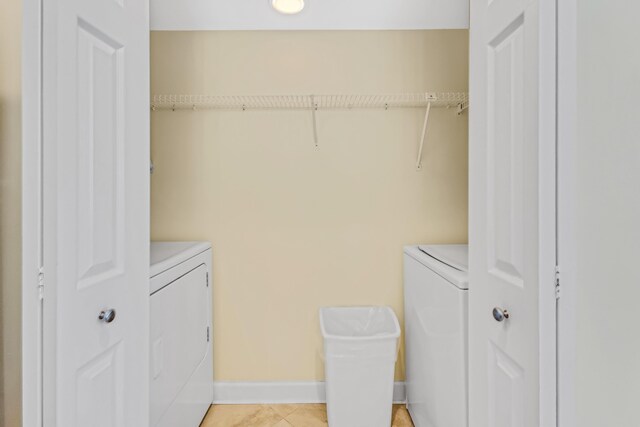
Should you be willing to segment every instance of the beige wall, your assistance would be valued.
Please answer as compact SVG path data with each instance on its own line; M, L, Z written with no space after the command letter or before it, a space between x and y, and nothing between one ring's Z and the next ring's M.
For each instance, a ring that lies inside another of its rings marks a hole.
M21 293L20 283L21 269L21 236L20 231L21 177L21 75L21 0L3 0L2 9L0 13L0 425L7 427L19 426L21 418L21 323L20 319Z
M211 240L214 248L214 343L216 380L320 380L323 376L317 309L324 305L389 304L402 320L402 246L422 242L442 243L467 242L467 116L458 117L453 110L434 110L424 156L424 170L418 173L414 167L424 110L318 112L319 149L314 148L310 112L182 112L160 111L152 113L152 155L155 167L152 183L152 237L157 240ZM434 90L467 90L468 70L467 31L398 31L308 32L157 32L152 34L152 93L234 94L389 93ZM398 364L397 379L404 378L403 362Z
M638 103L640 96L640 54L638 50L640 3L621 0L602 2L592 1L578 2L578 76L577 80L578 98L578 137L576 145L575 207L577 312L576 409L577 418L576 427L634 427L640 425L638 402L640 390L640 271L638 264L640 257L640 126Z

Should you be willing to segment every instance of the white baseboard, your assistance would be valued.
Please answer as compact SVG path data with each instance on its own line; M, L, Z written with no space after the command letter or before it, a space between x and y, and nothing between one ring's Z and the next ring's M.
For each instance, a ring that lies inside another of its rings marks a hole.
M325 403L325 382L222 382L214 381L214 404L266 404L303 403ZM404 403L406 399L404 382L394 382L394 403Z

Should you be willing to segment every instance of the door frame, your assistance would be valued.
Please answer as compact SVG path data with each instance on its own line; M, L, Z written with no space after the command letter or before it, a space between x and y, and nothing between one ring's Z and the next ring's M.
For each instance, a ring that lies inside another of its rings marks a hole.
M575 153L577 149L577 9L577 0L560 0L558 4L558 53L558 96L557 112L558 120L557 130L558 158L558 199L557 203L558 215L558 257L560 269L560 284L561 294L558 300L557 331L558 338L557 349L557 374L558 427L576 427L575 372L577 323L576 325L577 291L575 254L577 249L573 221L576 216L575 205Z
M42 259L42 77L42 0L23 0L22 5L22 208L21 218L22 234L22 408L23 427L42 426L43 385L42 352L42 303L40 286ZM575 150L576 90L576 20L577 0L558 1L557 10L557 172L557 238L562 290L557 309L557 344L557 365L546 366L549 377L557 377L557 427L575 427L575 395L574 384L575 338L576 332L575 315L576 289L574 263L575 245L571 225L573 202L573 166L572 157ZM541 310L541 315L550 315L549 307Z
M540 27L539 42L539 49L553 47L555 53L552 57L541 55L540 65L542 70L539 77L539 93L553 94L549 99L543 98L539 100L539 131L538 140L553 140L553 144L539 144L539 157L542 163L538 165L538 180L540 188L554 189L541 195L538 211L544 213L539 219L539 258L541 265L539 269L539 341L539 422L541 427L557 427L558 402L557 383L558 337L557 333L558 317L557 279L558 261L558 139L557 135L558 115L557 103L558 89L558 75L557 71L558 57L558 4L565 0L539 0L539 15L547 17L543 21L552 28ZM546 114L541 114L545 111L554 111L553 120ZM555 275L548 271L548 266L555 266ZM552 250L553 254L545 254L547 250Z
M42 122L42 0L22 0L22 35L22 211L21 215L22 233L22 422L24 427L43 426L43 368L42 346L43 334L43 301L41 297L41 287L43 258L42 231L42 193Z

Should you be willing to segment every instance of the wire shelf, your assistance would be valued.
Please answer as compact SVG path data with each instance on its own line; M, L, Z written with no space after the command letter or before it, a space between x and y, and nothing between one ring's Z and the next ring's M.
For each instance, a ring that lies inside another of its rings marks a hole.
M152 111L161 110L238 110L242 111L251 110L307 110L311 112L313 127L313 138L316 148L319 144L316 112L320 110L376 109L409 108L422 108L426 109L416 162L416 170L422 170L422 155L427 133L430 110L435 107L455 107L458 115L469 107L468 92L428 92L426 93L414 93L375 95L241 95L188 95L180 94L154 95L151 102Z
M429 104L433 107L457 107L460 112L468 108L468 94L464 92L430 92L426 93L416 93L373 95L241 95L180 95L176 94L160 95L154 95L151 104L152 110L250 110L323 110L334 109L417 108L426 108Z

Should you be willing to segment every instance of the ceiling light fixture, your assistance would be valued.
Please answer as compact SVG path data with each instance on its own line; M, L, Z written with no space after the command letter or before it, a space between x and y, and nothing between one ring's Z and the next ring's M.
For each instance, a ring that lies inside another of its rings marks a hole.
M271 0L272 7L277 11L281 13L289 15L296 14L302 11L304 7L304 0Z

